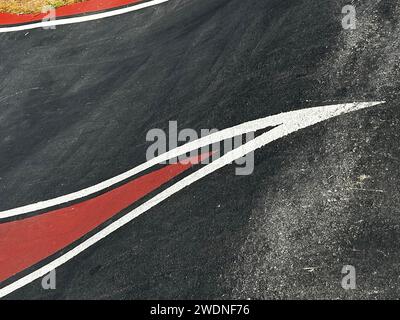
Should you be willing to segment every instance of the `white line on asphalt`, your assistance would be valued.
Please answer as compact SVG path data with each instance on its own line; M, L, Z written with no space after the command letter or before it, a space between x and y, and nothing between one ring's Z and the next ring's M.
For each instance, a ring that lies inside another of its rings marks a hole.
M0 220L44 209L83 198L106 189L148 169L158 164L200 148L206 146L247 133L261 130L270 127L274 127L286 122L291 123L300 116L306 113L311 116L315 113L319 114L323 110L331 108L340 107L345 109L353 105L370 106L380 104L383 102L369 102L371 103L350 104L338 105L312 108L284 113L263 118L232 127L207 136L174 149L134 168L126 172L95 185L70 194L24 206L0 212Z
M385 102L368 102L366 103L356 103L318 107L288 112L249 122L243 124L220 132L218 137L219 141L232 137L232 134L238 135L242 132L254 131L258 128L278 125L278 126L225 155L176 183L125 215L77 246L53 261L33 272L6 286L0 290L0 297L3 297L41 277L60 266L131 221L186 187L221 168L246 155L272 142L297 131L316 124L326 120L346 113L363 109L384 103ZM164 160L181 155L183 149L188 150L183 147L168 152ZM256 126L251 129L251 124ZM215 136L210 140L215 140ZM202 142L197 145L201 146Z

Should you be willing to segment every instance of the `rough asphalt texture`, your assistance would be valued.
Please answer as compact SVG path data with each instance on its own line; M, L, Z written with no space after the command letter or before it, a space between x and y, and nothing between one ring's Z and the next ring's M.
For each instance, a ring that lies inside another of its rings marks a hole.
M153 128L167 128L169 120L177 120L180 128L222 128L284 111L342 102L387 100L384 106L343 116L302 131L269 145L256 153L256 167L253 176L235 177L233 166L223 169L171 198L113 234L57 270L57 290L42 290L39 280L12 294L8 298L39 299L191 299L195 298L308 299L315 298L342 299L396 299L400 293L400 213L399 209L400 161L399 61L400 3L388 0L356 1L358 22L356 31L343 30L341 9L348 1L292 0L173 0L157 7L104 20L43 30L0 35L0 211L69 193L94 184L125 171L145 161L146 133ZM357 290L346 291L341 288L341 268L349 263L357 269Z

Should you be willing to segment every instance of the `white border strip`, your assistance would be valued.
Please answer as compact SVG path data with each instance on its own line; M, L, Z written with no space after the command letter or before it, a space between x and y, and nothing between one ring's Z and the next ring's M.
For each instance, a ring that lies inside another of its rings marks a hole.
M171 0L155 0L143 3L130 6L130 7L107 11L102 13L97 13L89 15L79 17L58 19L59 20L37 22L29 24L19 26L5 27L0 27L0 33L4 33L21 31L34 29L39 28L47 28L53 26L72 24L97 20L101 19L115 16L143 9L149 7L157 5L170 1Z
M106 189L148 169L158 164L200 148L228 139L251 132L258 131L270 127L281 125L283 123L293 123L294 120L306 113L307 115L320 114L327 110L338 108L345 110L349 108L357 108L354 106L361 106L360 109L384 103L382 102L371 102L369 103L355 103L329 106L317 107L289 112L271 116L248 122L220 131L174 149L117 176L85 189L69 194L52 199L0 212L0 220L44 209L80 199Z
M265 121L270 119L272 123L285 119L283 123L277 127L261 135L253 140L230 152L208 165L189 175L122 217L66 253L48 264L12 283L0 290L0 298L3 297L45 275L73 258L96 243L136 218L181 190L208 175L242 157L272 142L297 131L334 117L350 112L359 110L381 104L382 102L372 102L368 103L358 103L320 107L307 109L285 113L277 116L272 116L264 119ZM175 151L175 157L181 154ZM228 132L235 127L223 131Z

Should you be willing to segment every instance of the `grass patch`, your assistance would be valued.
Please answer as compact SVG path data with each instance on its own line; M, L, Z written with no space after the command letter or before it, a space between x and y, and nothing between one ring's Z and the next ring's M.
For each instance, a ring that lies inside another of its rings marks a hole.
M0 12L21 14L26 13L40 13L43 7L48 6L52 6L56 8L61 6L75 3L84 1L86 0L0 0Z

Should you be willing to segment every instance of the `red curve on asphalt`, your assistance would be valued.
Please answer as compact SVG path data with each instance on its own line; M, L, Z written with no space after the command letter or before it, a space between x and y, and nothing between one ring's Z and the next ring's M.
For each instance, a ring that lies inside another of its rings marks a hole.
M71 16L80 14L93 12L106 10L146 1L140 0L88 0L83 2L64 6L56 9L56 17L62 17ZM40 21L47 15L47 13L31 14L20 14L0 13L0 25L8 25L21 24Z
M203 154L189 162L172 164L138 178L101 195L64 208L53 210L46 213L20 220L0 224L0 281L4 281L10 277L32 266L63 249L137 201L209 156L209 154Z

